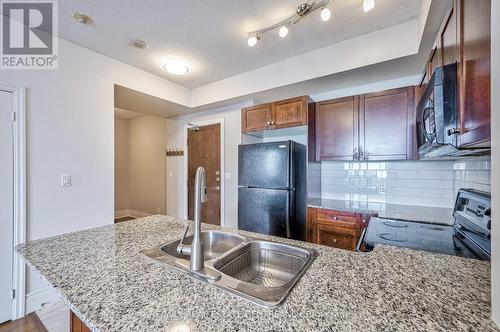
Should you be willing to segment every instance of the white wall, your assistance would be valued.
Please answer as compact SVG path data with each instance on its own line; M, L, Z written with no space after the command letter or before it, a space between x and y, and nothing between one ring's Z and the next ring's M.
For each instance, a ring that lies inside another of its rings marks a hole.
M12 86L27 87L27 171L28 190L27 195L27 239L31 240L112 223L114 215L114 149L113 145L114 101L114 83L130 87L158 97L171 100L184 101L189 99L189 91L178 85L161 78L63 40L59 40L59 70L1 70L0 83ZM28 272L27 292L32 292L45 286L34 273ZM60 174L72 174L73 186L64 188L60 187Z
M237 188L238 168L238 158L237 147L241 140L241 108L251 105L251 101L203 112L179 117L167 120L167 148L184 148L184 142L185 138L184 127L187 123L195 123L218 119L224 119L224 134L225 138L224 161L225 174L230 174L230 180L224 180L224 202L225 226L230 227L237 228L237 202L238 192ZM184 159L188 157L186 155L182 157L171 157L167 158L167 169L169 176L167 179L167 214L173 216L185 218L186 205L187 203L183 194L186 186L184 179L185 174ZM225 178L223 175L221 179Z
M128 159L129 209L152 214L166 214L166 158L165 154L166 142L166 119L153 116L141 116L127 121L129 121Z
M491 110L492 116L492 124L491 128L499 128L500 124L500 89L500 1L493 0L491 10L492 14L491 21L492 34L491 35L492 47L491 51L492 69L492 84L491 88L492 104ZM492 281L492 317L500 328L500 226L498 222L500 219L500 209L493 209L493 217L494 223L492 231ZM500 130L492 130L492 197L493 201L492 205L495 207L500 207Z
M115 211L129 209L129 143L129 120L115 117L115 130L114 134L115 142L114 144L115 150Z

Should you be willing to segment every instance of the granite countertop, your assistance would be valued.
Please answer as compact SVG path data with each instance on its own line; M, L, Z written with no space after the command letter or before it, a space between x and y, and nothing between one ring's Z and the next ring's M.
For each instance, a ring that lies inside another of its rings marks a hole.
M350 212L355 212L373 214L377 214L380 218L405 220L452 225L454 223L453 214L453 209L446 208L406 205L374 202L327 199L316 198L308 200L308 207L320 208Z
M94 331L166 331L183 321L195 331L248 330L257 331L453 331L498 331L490 319L490 263L482 261L379 245L371 253L358 253L301 242L244 232L239 233L316 249L319 255L282 305L275 309L266 309L173 270L140 254L140 250L180 237L186 221L159 215L145 218L29 242L18 246L17 250L32 268L36 269L84 323ZM221 227L204 225L204 229Z

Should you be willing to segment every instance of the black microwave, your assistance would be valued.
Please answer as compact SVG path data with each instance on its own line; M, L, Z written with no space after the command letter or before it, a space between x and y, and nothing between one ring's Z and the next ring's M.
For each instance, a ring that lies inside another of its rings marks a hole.
M451 156L458 152L457 143L457 135L459 132L457 129L457 67L455 63L440 67L435 69L425 90L417 106L417 119L416 119L418 154L420 158L435 158Z

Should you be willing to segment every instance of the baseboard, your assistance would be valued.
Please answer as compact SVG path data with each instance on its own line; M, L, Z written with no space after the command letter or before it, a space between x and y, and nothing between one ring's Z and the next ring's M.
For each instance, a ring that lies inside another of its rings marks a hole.
M36 311L40 309L45 305L52 302L57 301L59 298L56 293L52 287L46 287L26 294L26 314Z
M147 217L153 215L150 213L148 213L140 211L129 209L125 209L123 210L115 211L115 219L120 218L128 217L141 218Z

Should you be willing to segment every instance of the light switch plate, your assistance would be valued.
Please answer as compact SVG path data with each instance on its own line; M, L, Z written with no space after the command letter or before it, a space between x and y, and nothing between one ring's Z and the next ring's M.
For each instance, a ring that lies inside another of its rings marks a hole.
M72 185L72 180L71 175L61 175L61 186L64 187L68 187Z

